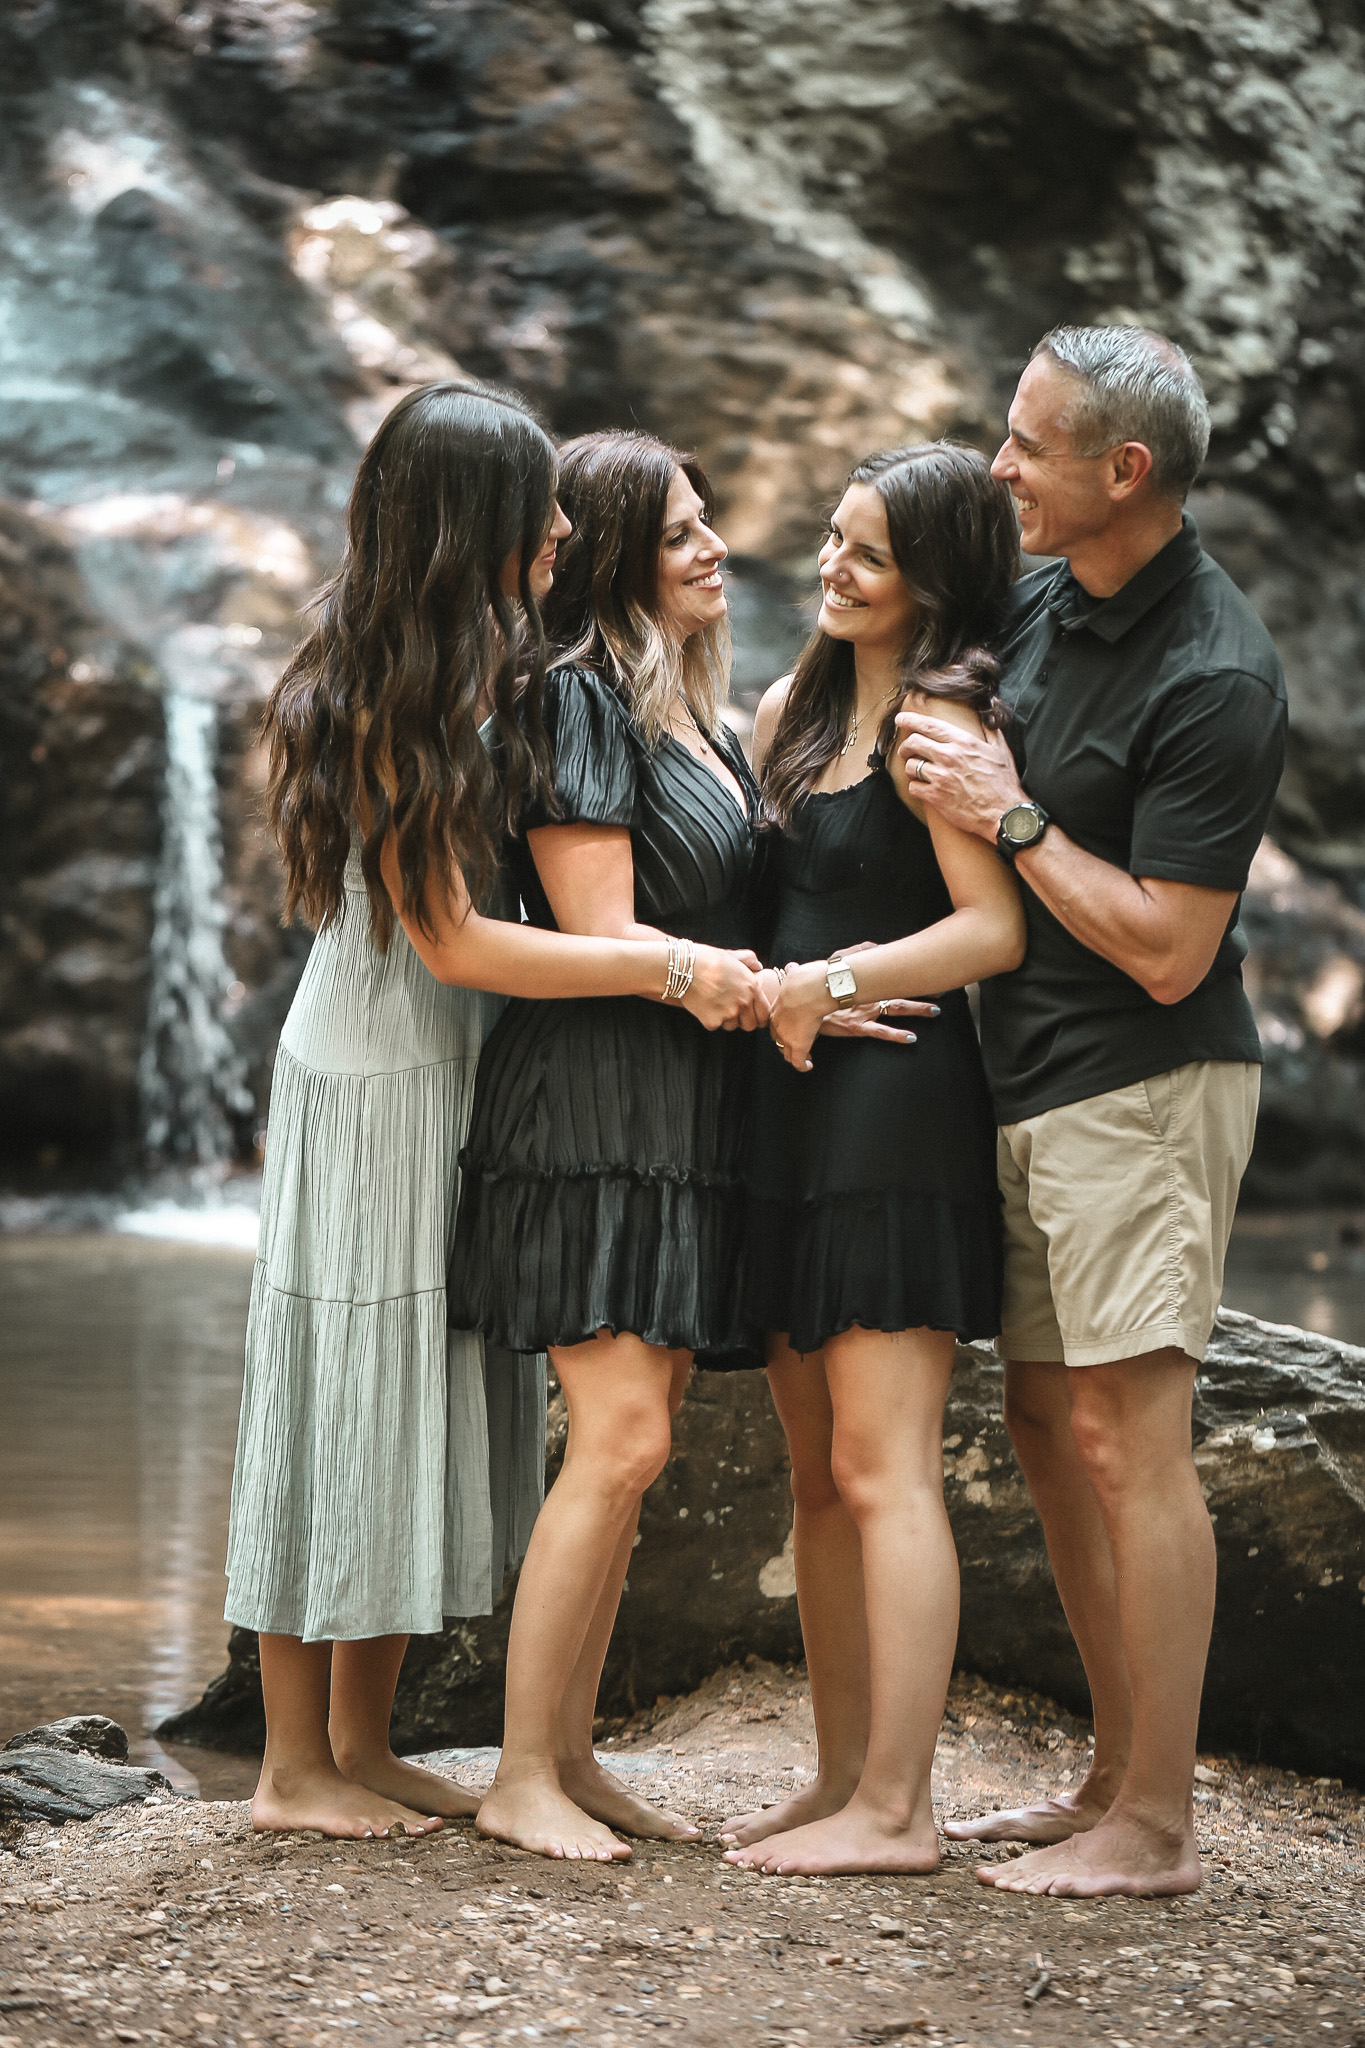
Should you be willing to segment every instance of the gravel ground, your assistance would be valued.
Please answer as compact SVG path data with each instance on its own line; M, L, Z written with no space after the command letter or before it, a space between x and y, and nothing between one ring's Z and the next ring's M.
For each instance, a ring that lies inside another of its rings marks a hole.
M265 2043L458 2043L467 2048L582 2036L596 2048L672 2039L721 2048L929 2039L944 2044L1236 2043L1365 2045L1365 1800L1339 1785L1213 1756L1202 1761L1197 1801L1206 1883L1190 1900L1073 1902L995 1895L972 1880L977 1855L951 1851L930 1879L767 1878L733 1870L713 1847L639 1846L629 1867L556 1865L480 1842L465 1824L419 1843L335 1844L316 1836L256 1839L243 1804L166 1800L63 1828L29 1827L0 1852L0 2048L66 2043L189 2041L229 2048ZM814 1764L805 1675L752 1663L603 1736L602 1748L638 1786L706 1820L782 1794ZM954 1816L1073 1781L1085 1764L1085 1730L1044 1699L956 1681L937 1761L940 1814ZM448 1753L471 1779L491 1775L492 1751Z

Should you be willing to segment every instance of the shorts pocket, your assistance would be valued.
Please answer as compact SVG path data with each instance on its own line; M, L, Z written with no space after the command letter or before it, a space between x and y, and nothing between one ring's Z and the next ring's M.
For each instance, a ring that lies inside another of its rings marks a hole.
M1149 1117L1157 1137L1164 1141L1168 1135L1171 1123L1175 1089L1175 1073L1170 1071L1147 1078L1141 1085L1145 1092Z

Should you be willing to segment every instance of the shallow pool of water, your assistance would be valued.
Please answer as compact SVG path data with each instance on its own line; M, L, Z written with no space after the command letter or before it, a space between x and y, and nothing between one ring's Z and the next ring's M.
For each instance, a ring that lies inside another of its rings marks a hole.
M48 1719L85 1710L108 1714L128 1728L138 1760L155 1762L179 1783L226 1796L249 1787L250 1767L188 1748L165 1754L150 1733L163 1716L194 1698L224 1664L223 1561L251 1255L113 1235L0 1238L0 1730L5 1736Z
M224 1797L247 1793L255 1776L252 1762L181 1746L165 1751L151 1732L164 1716L194 1700L225 1663L223 1558L251 1267L249 1252L130 1235L0 1235L0 1737L72 1712L105 1712L128 1728L138 1760L156 1762L184 1788ZM1229 1260L1226 1301L1268 1320L1298 1324L1365 1344L1365 1218L1317 1215L1241 1218Z

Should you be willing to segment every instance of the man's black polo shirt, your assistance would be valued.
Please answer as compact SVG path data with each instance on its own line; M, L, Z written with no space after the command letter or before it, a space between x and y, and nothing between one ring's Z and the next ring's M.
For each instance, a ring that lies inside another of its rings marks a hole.
M1004 697L1013 713L1006 731L1026 791L1084 850L1135 875L1240 892L1266 823L1283 765L1287 705L1280 661L1266 628L1230 579L1203 551L1188 515L1180 532L1115 595L1099 601L1084 591L1064 562L1029 574L1017 583L1001 648ZM1160 1005L1134 980L1073 938L1020 876L1028 927L1028 954L1020 969L982 984L982 1048L1000 1122L1009 1123L1200 1060L1260 1061L1262 1052L1239 968L1247 950L1235 909L1210 972L1196 990L1175 1005Z

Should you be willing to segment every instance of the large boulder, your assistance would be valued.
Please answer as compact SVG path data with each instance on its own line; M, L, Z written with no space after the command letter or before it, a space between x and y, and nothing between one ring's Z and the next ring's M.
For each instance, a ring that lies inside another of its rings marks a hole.
M1215 1522L1222 1585L1203 1713L1206 1740L1299 1767L1365 1781L1365 1729L1359 1710L1365 1655L1365 1351L1224 1311L1197 1387L1196 1457ZM710 1672L750 1653L778 1661L800 1656L786 1451L761 1375L697 1376L676 1424L677 1454L645 1499L640 1536L608 1662L600 1705L611 1716L694 1687ZM988 1347L959 1347L945 1427L945 1488L963 1570L959 1665L1006 1683L1033 1687L1085 1712L1088 1703L1083 1674L1057 1599L1036 1516L1002 1422L1002 1368ZM491 1617L452 1623L442 1637L415 1640L403 1668L395 1716L395 1740L409 1750L497 1740L512 1584ZM163 1735L228 1747L260 1740L263 1730L254 1637L234 1630L229 1668L196 1706L163 1726ZM562 1454L564 1419L560 1401L553 1408L547 1477L552 1480Z

